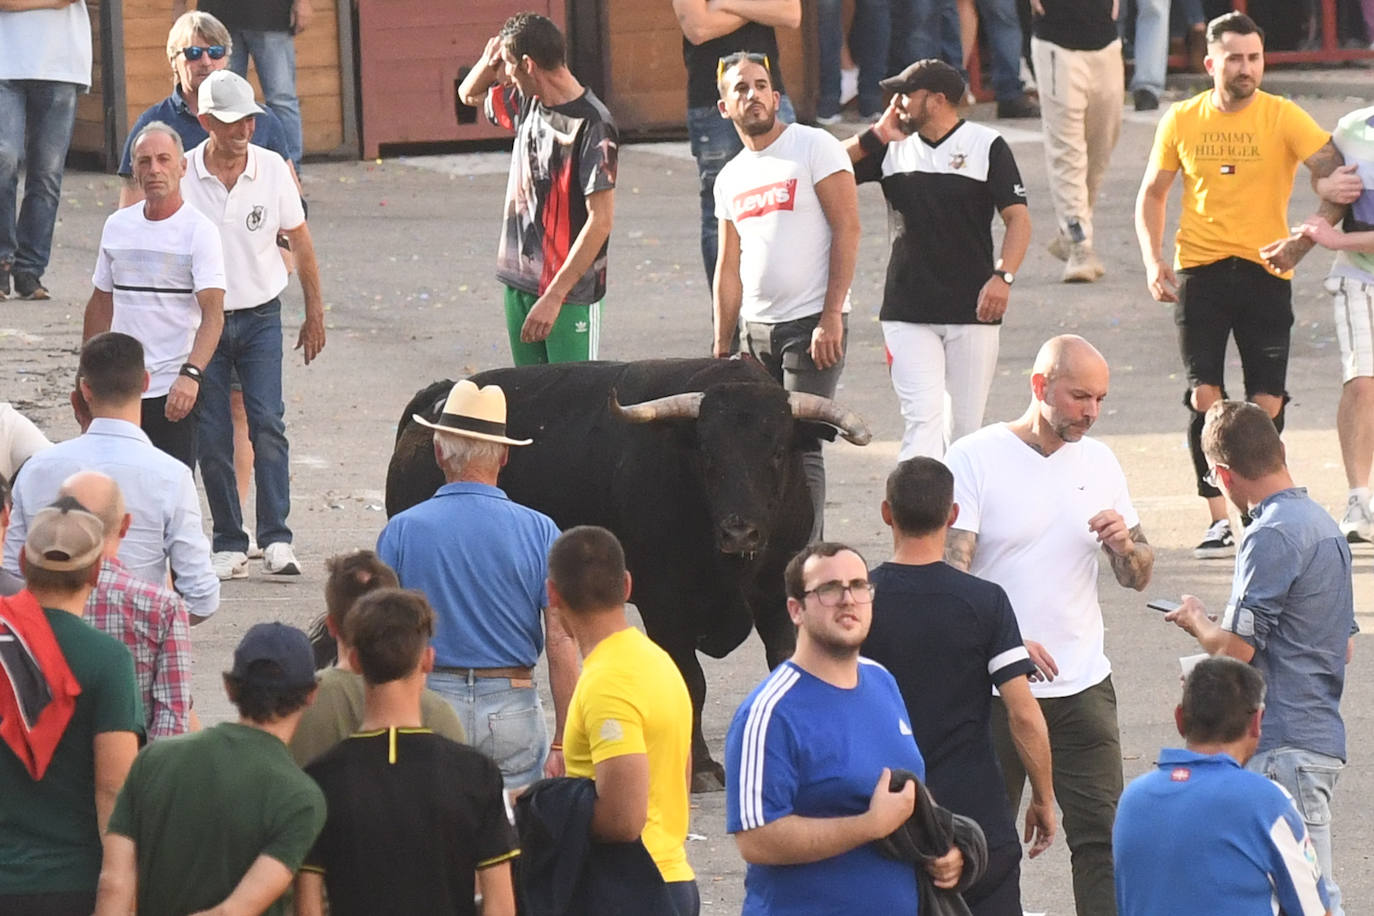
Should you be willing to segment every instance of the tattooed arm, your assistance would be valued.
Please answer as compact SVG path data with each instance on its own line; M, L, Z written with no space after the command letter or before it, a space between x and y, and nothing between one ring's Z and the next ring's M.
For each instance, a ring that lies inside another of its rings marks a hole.
M973 557L976 547L977 533L957 528L953 528L948 531L944 555L944 561L950 565L966 573L970 570Z
M1151 578L1154 560L1153 550L1146 539L1141 526L1137 525L1128 531L1132 547L1126 554L1117 554L1113 548L1104 543L1103 548L1109 555L1113 572L1120 585L1140 591L1146 588Z

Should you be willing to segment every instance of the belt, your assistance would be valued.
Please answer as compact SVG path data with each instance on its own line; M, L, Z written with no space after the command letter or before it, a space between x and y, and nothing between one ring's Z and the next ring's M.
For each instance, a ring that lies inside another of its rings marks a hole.
M528 667L477 668L453 667L435 665L433 669L435 672L463 677L478 678L501 678L515 680L532 680L533 669Z

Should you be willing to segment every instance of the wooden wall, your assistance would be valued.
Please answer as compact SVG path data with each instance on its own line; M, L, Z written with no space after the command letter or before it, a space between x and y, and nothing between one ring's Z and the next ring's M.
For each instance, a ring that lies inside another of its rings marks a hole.
M87 0L92 34L93 57L91 93L78 95L76 116L71 145L75 151L98 153L103 151L105 133L104 116L102 104L102 69L100 35L100 14L102 0Z

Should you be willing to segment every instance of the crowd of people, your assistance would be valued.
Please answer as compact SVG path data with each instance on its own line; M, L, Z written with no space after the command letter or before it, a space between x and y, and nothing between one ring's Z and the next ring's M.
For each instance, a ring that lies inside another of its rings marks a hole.
M1214 18L1204 31L1212 89L1172 106L1161 121L1136 204L1136 227L1150 295L1176 307L1196 483L1212 517L1198 557L1236 557L1234 586L1221 616L1190 595L1165 614L1209 655L1187 674L1176 720L1187 749L1165 749L1156 771L1124 789L1116 699L1097 586L1103 560L1121 588L1145 590L1156 561L1116 456L1089 433L1111 384L1108 361L1081 336L1046 340L1029 371L1029 404L1018 418L983 426L1002 318L1032 234L1024 185L1008 143L993 129L960 116L967 85L957 65L910 51L892 29L882 79L858 90L892 94L871 125L848 141L791 120L777 69L775 25L787 25L797 0L777 0L758 21L745 0L677 1L689 74L689 120L702 177L702 253L712 285L715 357L746 350L788 391L831 396L843 371L859 235L857 183L875 180L897 216L880 318L906 430L879 512L892 533L892 558L872 568L854 548L824 538L825 469L819 444L803 456L816 523L783 575L797 647L738 707L726 735L726 826L746 864L745 914L838 913L887 909L903 913L958 902L980 916L1020 916L1020 865L1065 835L1080 916L1197 911L1344 913L1332 866L1331 805L1347 744L1340 703L1355 632L1349 541L1374 540L1369 488L1374 360L1370 108L1351 113L1329 134L1294 103L1262 92L1264 33L1240 12ZM309 637L285 623L256 624L241 639L222 685L239 718L202 729L191 697L189 629L216 614L222 581L245 576L256 539L268 574L295 575L283 400L281 293L296 272L307 308L297 343L308 365L325 346L319 273L285 123L271 129L286 155L253 142L273 119L225 62L245 48L271 49L200 10L179 15L167 40L174 90L128 137L129 183L100 240L71 405L82 435L54 445L7 405L0 407L0 671L0 916L328 912L622 912L698 916L702 897L687 853L693 705L681 672L626 616L633 580L615 533L588 525L561 531L547 515L509 499L498 484L515 439L501 388L458 381L430 426L443 484L431 498L391 517L372 550L332 557L324 596L335 664L320 674ZM596 358L614 209L618 140L612 113L568 70L563 36L549 18L522 12L490 39L457 94L516 135L497 264L515 364ZM1093 250L1092 205L1121 126L1121 54L1111 0L1031 0L1056 228L1048 244L1070 282L1093 282L1106 269ZM1330 276L1346 381L1338 424L1352 492L1344 519L1332 520L1289 475L1282 441L1293 267L1316 244L1342 252ZM256 530L245 531L233 430L237 403L246 422L257 494ZM1294 231L1285 213L1298 164L1306 165L1322 204ZM1173 264L1162 259L1168 191L1181 174L1185 190ZM1231 335L1240 349L1246 401L1227 398L1222 360ZM1213 863L1185 855L1183 836L1226 849L1224 902ZM14 281L31 295L43 269L14 255ZM551 732L534 673L543 656L554 706ZM193 473L199 465L212 518L207 539Z

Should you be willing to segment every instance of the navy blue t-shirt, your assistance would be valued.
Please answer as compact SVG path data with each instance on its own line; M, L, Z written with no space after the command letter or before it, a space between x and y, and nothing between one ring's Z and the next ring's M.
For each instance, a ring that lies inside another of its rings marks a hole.
M857 687L839 689L787 661L754 690L736 712L726 737L727 831L733 834L763 826L791 814L817 818L849 816L865 812L884 767L911 771L924 781L925 765L917 746L895 681L881 665L861 657ZM862 895L864 913L915 914L919 904L915 868L882 856L868 843L849 852L814 863L788 866L748 865L746 875L746 898L741 916L828 914L854 911L856 895Z
M162 121L172 127L182 139L184 149L188 151L205 140L209 136L196 117L190 111L178 90L174 90L169 97L144 111L131 128L126 138L118 174L124 178L132 175L131 157L133 141L144 126L153 121ZM286 145L285 132L278 117L263 105L258 106L264 110L255 117L253 144L276 152L289 162L290 158Z
M901 692L917 742L927 766L927 785L939 805L974 819L983 829L990 849L1019 844L988 727L993 688L1015 677L1029 675L1034 669L1005 591L999 585L962 572L942 562L919 566L887 562L870 571L870 580L875 586L872 626L862 652L890 670Z

